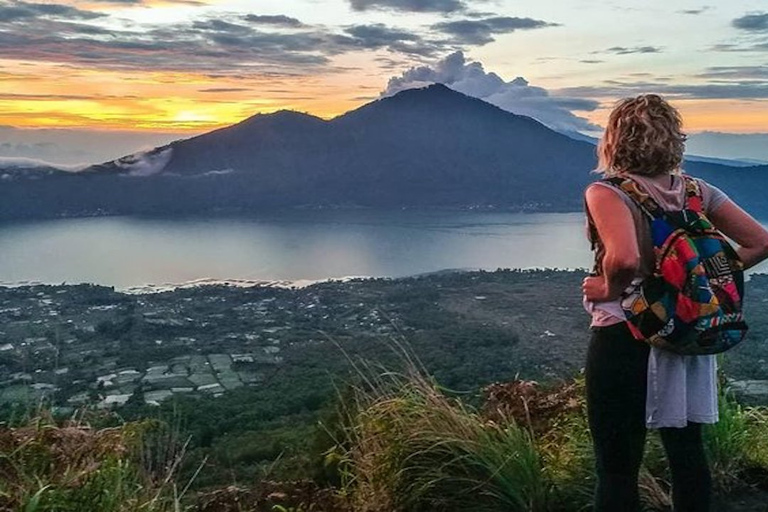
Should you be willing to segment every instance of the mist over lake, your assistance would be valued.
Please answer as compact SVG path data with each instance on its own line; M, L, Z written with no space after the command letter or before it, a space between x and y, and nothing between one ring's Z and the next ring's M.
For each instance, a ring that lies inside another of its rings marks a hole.
M148 284L179 283L200 279L309 280L348 276L374 276L397 277L449 269L484 269L546 267L569 268L590 266L591 255L584 234L584 219L581 213L546 214L415 211L384 212L365 210L338 210L334 211L292 211L249 217L186 218L178 219L119 217L98 217L8 224L0 225L0 283L28 282L71 283L90 282L124 288Z

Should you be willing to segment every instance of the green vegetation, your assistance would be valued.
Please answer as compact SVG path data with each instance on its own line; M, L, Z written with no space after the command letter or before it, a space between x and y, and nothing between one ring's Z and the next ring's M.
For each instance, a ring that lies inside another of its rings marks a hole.
M724 491L729 491L740 486L745 480L749 482L764 479L768 470L768 407L743 407L728 392L721 392L719 404L719 422L705 429L705 441L716 484Z
M594 483L592 454L586 422L581 379L546 388L526 380L485 387L483 405L474 407L439 386L422 371L410 365L405 373L363 371L358 385L340 392L336 412L316 428L317 444L332 441L302 480L274 482L264 476L249 486L232 486L191 494L189 483L177 471L185 454L185 443L180 443L178 427L155 421L129 422L116 427L94 428L83 422L57 424L49 418L31 420L17 427L0 427L0 510L52 512L66 511L231 512L447 512L463 510L486 512L575 512L589 510ZM721 422L707 429L706 441L717 491L734 495L752 486L768 486L768 407L740 407L731 397L722 396ZM649 512L669 510L669 482L657 439L651 437L642 474L641 494ZM103 416L94 418L102 422L114 420Z
M302 509L302 503L323 503L339 490L350 499L364 492L365 474L356 475L352 447L361 439L403 443L419 454L402 463L427 463L461 453L437 469L451 472L410 477L405 482L421 489L408 503L420 503L440 488L429 483L490 478L499 486L494 495L540 503L587 504L593 488L592 453L577 381L554 394L544 391L578 374L588 342L587 318L579 301L580 272L502 270L494 272L458 272L412 278L321 283L297 289L212 286L133 296L97 286L37 286L0 289L0 421L21 426L19 418L42 402L58 415L71 417L75 410L100 411L110 422L90 425L119 428L151 418L159 424L170 424L186 445L185 456L176 469L177 488L192 482L186 497L212 491L194 505L207 512L219 512L235 498L271 511L272 504ZM766 424L764 410L741 407L730 397L722 399L721 423L707 434L713 465L722 493L735 489L738 483L764 481ZM727 354L722 366L730 378L768 380L768 311L760 306L768 297L768 276L753 276L749 286L750 340ZM533 444L519 458L539 465L525 477L532 482L540 474L543 484L514 497L505 464L499 474L487 469L502 460L498 446ZM648 499L659 506L665 504L669 478L659 441L651 435L643 480ZM439 445L458 452L431 453L429 443L452 428L475 436ZM373 361L395 372L383 379L355 370L360 361ZM423 367L416 382L397 345L405 342ZM426 435L400 439L399 425L419 424ZM489 385L514 379L541 382L541 386ZM522 396L527 400L523 409L508 408ZM266 500L272 494L289 496L287 501ZM264 486L269 482L283 482L276 488ZM382 424L396 430L376 430Z

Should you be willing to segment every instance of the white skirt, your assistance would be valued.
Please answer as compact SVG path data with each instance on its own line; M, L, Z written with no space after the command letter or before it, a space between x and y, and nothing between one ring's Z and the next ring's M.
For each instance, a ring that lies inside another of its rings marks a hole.
M714 423L718 421L717 363L715 355L686 356L652 347L649 356L646 407L646 424L648 428L674 427L679 428L685 427L689 422L704 423Z

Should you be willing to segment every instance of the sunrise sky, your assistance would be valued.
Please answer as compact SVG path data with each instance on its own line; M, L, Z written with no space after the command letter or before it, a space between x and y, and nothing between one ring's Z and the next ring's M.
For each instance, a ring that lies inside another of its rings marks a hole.
M768 133L768 8L764 0L703 3L695 0L633 1L587 0L80 0L36 1L0 0L0 156L50 156L66 149L69 159L95 157L93 144L113 143L115 151L209 130L259 113L291 108L328 118L400 89L438 81L517 113L534 116L555 129L598 132L612 103L624 96L650 91L665 94L683 112L689 132Z

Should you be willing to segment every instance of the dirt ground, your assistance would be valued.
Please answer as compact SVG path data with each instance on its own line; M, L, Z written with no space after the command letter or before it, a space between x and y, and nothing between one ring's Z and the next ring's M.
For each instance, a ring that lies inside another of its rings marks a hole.
M720 497L716 499L714 507L714 512L768 512L768 491L756 490L744 493L737 493L732 495Z

